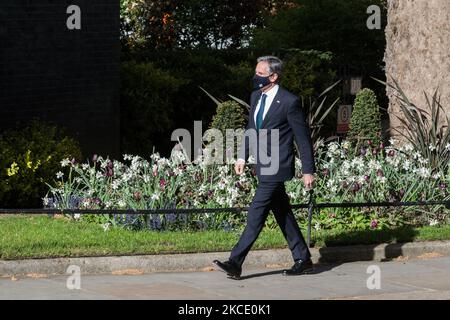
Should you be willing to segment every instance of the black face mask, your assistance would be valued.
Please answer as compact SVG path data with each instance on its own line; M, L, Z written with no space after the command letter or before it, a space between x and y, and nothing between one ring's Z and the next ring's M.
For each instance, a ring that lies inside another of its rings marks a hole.
M256 90L260 89L270 84L271 83L269 79L270 75L266 77L263 77L255 74L255 75L253 78L253 88Z

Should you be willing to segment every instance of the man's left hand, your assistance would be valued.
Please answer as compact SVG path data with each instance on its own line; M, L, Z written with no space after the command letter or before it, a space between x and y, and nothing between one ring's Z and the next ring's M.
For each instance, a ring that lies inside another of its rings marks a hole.
M311 189L313 187L315 178L313 174L303 174L303 181L307 189Z

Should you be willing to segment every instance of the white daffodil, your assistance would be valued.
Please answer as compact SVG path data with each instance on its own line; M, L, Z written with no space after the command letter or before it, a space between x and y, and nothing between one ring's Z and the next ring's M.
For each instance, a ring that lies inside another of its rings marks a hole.
M349 141L345 140L342 144L342 148L347 149L349 149L351 147L351 143Z
M415 150L414 149L414 148L412 144L410 143L408 143L403 146L403 150L407 152Z
M397 142L395 139L391 138L389 140L389 144L392 146L396 144Z
M90 200L88 199L84 199L81 205L83 205L81 206L86 208L89 207L90 203Z
M158 153L154 153L149 157L153 160L156 161L160 159L160 155Z
M155 201L156 199L156 201L160 199L159 194L160 193L155 193L151 195L151 200Z
M60 162L61 166L61 167L65 167L69 166L70 162L71 163L69 159L64 159Z
M431 219L429 223L430 226L434 226L439 224L439 221L435 219Z
M382 176L383 177L378 176L377 175L376 180L383 184L386 183L386 177Z
M115 190L119 189L121 182L121 180L119 179L117 179L113 181L112 186L113 190Z
M48 205L50 201L51 200L47 197L43 197L45 198L42 198L44 207L45 206L49 206Z
M431 176L431 172L430 169L423 167L422 167L418 169L418 173L420 177L427 178L429 178Z

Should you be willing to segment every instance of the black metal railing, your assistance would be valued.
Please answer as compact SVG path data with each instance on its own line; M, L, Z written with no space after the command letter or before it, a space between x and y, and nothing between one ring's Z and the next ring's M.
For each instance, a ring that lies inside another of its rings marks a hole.
M128 214L132 215L149 214L188 214L228 212L233 213L239 213L244 211L248 211L249 207L231 207L227 208L185 208L163 209L147 209L143 210L125 209L51 209L0 209L0 214L86 214ZM396 207L419 206L430 206L443 205L450 210L450 200L434 201L387 202L360 202L356 203L352 202L334 203L315 203L314 194L312 188L309 192L309 201L305 204L292 204L291 209L308 209L307 240L308 247L310 247L311 235L311 227L312 217L315 209L326 208L346 208L369 207Z

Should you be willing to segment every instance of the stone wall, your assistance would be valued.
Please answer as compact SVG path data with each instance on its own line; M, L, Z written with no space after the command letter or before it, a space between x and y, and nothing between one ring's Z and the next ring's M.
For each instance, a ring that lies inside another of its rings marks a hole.
M391 76L396 79L410 100L417 106L426 106L424 91L431 96L438 86L441 94L441 102L446 110L446 114L450 117L450 0L388 0L388 24L386 30L387 45L385 54L386 70L388 78ZM392 91L388 89L388 96L390 100L389 110L391 127L399 127L399 121L394 115L401 116L397 103L392 95Z
M0 130L14 126L17 121L38 117L66 127L69 133L81 142L85 157L95 153L104 155L119 156L119 57L120 53L119 34L119 0L2 0L0 4ZM69 5L78 5L81 10L81 30L69 30L66 23L71 14L66 13Z

